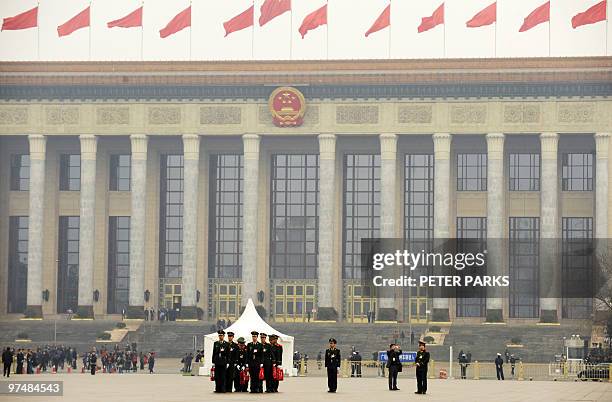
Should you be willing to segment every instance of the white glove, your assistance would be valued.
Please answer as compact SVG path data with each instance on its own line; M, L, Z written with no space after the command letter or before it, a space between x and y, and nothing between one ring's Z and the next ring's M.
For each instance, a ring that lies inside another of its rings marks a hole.
M260 364L260 368L263 367L263 364Z
M229 364L226 364L226 368L229 368Z

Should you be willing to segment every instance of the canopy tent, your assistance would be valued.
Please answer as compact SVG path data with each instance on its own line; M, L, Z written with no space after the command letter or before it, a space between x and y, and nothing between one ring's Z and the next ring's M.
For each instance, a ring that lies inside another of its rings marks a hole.
M234 343L240 337L244 337L247 344L251 341L251 332L256 331L265 333L269 336L271 334L275 334L279 336L278 343L283 346L283 362L282 366L286 375L291 375L291 368L293 364L294 341L294 337L283 334L274 329L260 317L256 310L252 299L249 299L243 313L232 325L225 329L225 332L232 332L235 334ZM215 332L204 336L204 351L205 355L204 366L205 372L209 373L212 366L212 355L214 342L218 340L218 334Z

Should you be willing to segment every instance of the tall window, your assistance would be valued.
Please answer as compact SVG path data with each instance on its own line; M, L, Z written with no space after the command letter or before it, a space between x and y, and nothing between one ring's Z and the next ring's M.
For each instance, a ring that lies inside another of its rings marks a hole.
M243 208L243 155L223 155L211 155L210 168L211 176L210 187L209 252L209 278L232 278L237 279L242 277L242 242Z
M593 311L592 298L571 298L567 296L569 287L588 289L592 289L593 273L593 219L590 217L568 217L562 219L562 317L570 319L580 319L589 318Z
M78 303L79 263L79 242L80 220L78 216L60 216L59 223L59 241L58 254L59 258L58 277L57 304L57 309L58 313L65 313L69 308L75 313Z
M272 156L271 217L270 257L271 277L275 279L313 279L317 278L318 254L318 227L319 175L319 160L318 155L310 154L277 154Z
M379 237L380 223L380 156L373 154L347 154L344 158L344 239L343 262L343 278L348 279L357 279L361 277L361 239Z
M457 155L457 191L487 191L487 154L483 153L461 153Z
M111 155L110 164L110 172L109 191L130 191L131 169L131 157L128 153L123 155Z
M161 187L160 218L160 235L159 250L160 254L159 263L159 274L160 278L180 278L182 275L182 258L183 222L183 192L184 188L183 173L183 155L162 155L161 160Z
M113 314L120 313L124 307L126 311L129 304L129 284L130 262L130 217L120 216L109 216L108 279L108 297L107 310L109 314Z
M540 222L538 217L509 217L509 273L510 277L509 302L510 311L508 315L512 318L535 318L539 316L539 278L540 230L539 226Z
M565 153L562 157L562 191L592 191L593 187L593 153Z
M80 173L81 175L80 166L81 162L79 154L62 154L60 157L60 191L80 191Z
M28 154L18 154L16 155L11 155L11 166L10 189L12 191L29 191L30 165L30 158Z
M434 175L434 156L431 154L406 154L405 159L405 201L404 206L406 238L412 240L428 240L433 239Z
M457 217L457 246L459 250L474 252L474 250L486 250L487 228L487 218L483 217ZM483 317L486 313L486 289L481 287L473 288L457 288L456 293L456 313L458 317Z
M509 191L540 191L540 155L533 153L511 153L509 156Z
M9 220L9 259L8 274L9 278L8 283L8 313L24 313L26 306L27 287L28 249L28 226L29 218L26 216L11 216Z

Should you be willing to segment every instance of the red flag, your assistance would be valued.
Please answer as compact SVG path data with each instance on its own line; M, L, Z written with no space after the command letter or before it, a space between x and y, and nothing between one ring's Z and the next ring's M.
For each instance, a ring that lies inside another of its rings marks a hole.
M471 20L467 21L466 26L469 28L479 27L483 26L490 25L496 22L496 2L495 2L485 8L475 15Z
M253 5L247 9L229 20L223 23L226 32L225 37L234 32L253 26L254 22L254 7Z
M523 24L519 30L519 32L524 32L540 24L545 22L550 21L550 0L535 9L525 18Z
M2 31L7 30L18 30L30 28L37 27L37 19L38 7L34 7L34 8L19 14L12 17L3 18Z
M365 34L366 38L372 33L376 32L389 26L390 26L390 3L383 11L370 28Z
M431 29L437 26L437 25L444 24L444 3L442 3L433 13L430 17L422 17L422 21L418 28L418 33L421 33Z
M186 28L191 26L191 5L174 17L164 28L159 31L161 38L165 38Z
M572 19L572 26L574 29L580 26L591 24L602 21L606 20L606 0L601 1L601 2L594 5L585 11L581 13L575 15Z
M325 5L311 13L306 16L303 21L299 29L299 31L303 39L307 32L327 23L327 3Z
M123 17L113 21L107 23L107 28L118 27L124 28L137 27L142 26L143 6Z
M79 29L90 26L90 7L88 7L82 11L78 14L63 24L57 27L59 37L65 36L70 34Z
M262 26L276 17L286 12L291 10L291 0L265 0L260 9L261 14L259 20L259 25Z

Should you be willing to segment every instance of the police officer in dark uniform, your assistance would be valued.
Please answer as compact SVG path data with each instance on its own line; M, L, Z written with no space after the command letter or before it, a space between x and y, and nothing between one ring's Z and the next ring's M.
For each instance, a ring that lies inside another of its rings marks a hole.
M246 369L248 370L248 355L246 346L245 341L243 337L239 337L237 347L235 350L233 361L235 369L235 374L234 379L236 392L248 392L248 383L240 384L240 378L241 372Z
M427 373L428 365L430 358L430 354L426 351L425 346L425 342L419 340L419 349L417 352L415 360L416 369L417 389L416 394L426 394L427 388Z
M258 340L258 336L259 334L256 330L251 332L252 337L252 341L247 346L247 353L249 370L251 383L250 390L251 393L261 393L262 384L259 379L259 375L260 367L263 367L262 358L262 344Z
M97 355L95 350L93 350L90 353L88 361L90 366L90 371L91 375L95 375L97 366Z
M235 364L234 362L235 358L235 354L237 350L237 344L233 341L234 337L234 333L227 331L228 341L227 340L228 347L228 362L229 366L227 368L226 372L225 391L231 393L234 382L235 376Z
M386 353L387 353L387 363L386 365L388 369L388 382L389 390L400 390L397 387L397 377L399 372L402 371L402 365L400 361L400 357L402 353L401 349L398 345L391 343L389 349Z
M266 384L266 393L272 393L273 384L272 386L273 379L273 374L272 370L273 366L273 351L270 343L266 342L267 334L263 333L260 333L260 337L262 346L262 360L264 371L264 376Z
M272 334L270 337L270 344L272 349L273 359L273 369L282 369L282 358L283 350L282 345L277 343L278 335ZM272 392L278 392L279 381L272 379Z
M335 338L330 338L329 341L330 348L326 350L325 357L325 366L327 370L328 384L328 392L335 393L337 389L337 380L338 372L340 367L341 361L340 351L336 347L337 342Z
M214 364L215 372L215 393L225 393L226 371L229 361L229 344L224 340L225 332L222 330L218 330L218 341L215 342L213 348L212 363Z

